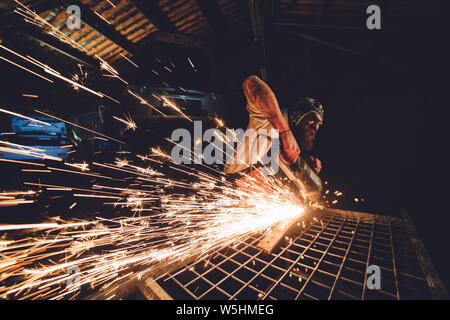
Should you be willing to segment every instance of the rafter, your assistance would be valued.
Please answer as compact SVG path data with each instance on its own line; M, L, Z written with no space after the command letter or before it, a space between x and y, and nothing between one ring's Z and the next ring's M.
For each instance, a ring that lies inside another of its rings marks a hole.
M138 9L161 31L165 32L169 32L173 33L178 31L170 20L157 4L156 1L150 0L133 0L133 2Z
M220 35L224 33L226 29L226 26L223 15L219 7L217 0L196 0L199 7L206 19L209 25L213 31L216 35Z
M81 20L85 21L89 25L110 40L130 53L134 52L133 44L121 34L111 25L106 21L93 12L87 5L82 4L80 0L65 0L65 2L78 5L81 10Z
M98 63L93 58L82 52L74 48L69 45L57 40L53 37L49 35L40 32L34 28L30 26L25 25L18 29L7 29L11 32L8 32L9 35L19 34L24 36L39 43L39 44L49 48L57 52L86 66L93 67Z

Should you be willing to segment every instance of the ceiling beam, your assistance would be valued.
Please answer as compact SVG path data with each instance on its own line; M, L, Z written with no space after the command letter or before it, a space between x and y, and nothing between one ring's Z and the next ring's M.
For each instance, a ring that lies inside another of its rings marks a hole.
M64 5L64 1L52 0L41 0L39 1L32 1L28 3L25 4L27 7L37 12L38 14L49 10L57 8L63 5Z
M45 46L71 59L88 67L93 67L98 65L98 63L95 59L80 51L72 47L68 44L62 42L51 36L47 34L42 33L37 29L29 25L24 25L19 28L8 28L9 32L7 32L8 36L5 36L6 40L10 40L13 41L14 39L9 38L20 35L37 42L41 45Z
M42 0L38 1L32 1L25 4L28 8L34 11L39 14L46 11L56 8L59 8L61 5L61 1L55 0ZM21 18L18 14L13 11L20 5L15 5L6 10L0 10L0 25L6 26L12 23L16 23L18 17Z
M333 24L304 23L284 22L278 22L274 24L276 27L280 27L305 29L328 30L352 31L367 32L367 28L364 26L349 26ZM383 28L383 32L397 32L401 30L397 28Z
M38 14L52 9L61 8L65 9L71 5L76 5L80 7L81 11L81 20L110 40L132 54L134 50L134 45L112 26L95 14L88 6L83 4L80 0L48 0L46 1L36 1L26 5L28 8L35 10ZM17 21L16 18L20 15L15 14L11 15L12 21Z
M372 57L362 53L361 51L356 50L328 41L315 37L305 34L298 32L287 30L286 32L309 41L322 45L339 50L340 51L352 55L367 59L370 59L380 64L385 65L396 68L401 68L401 65L395 63L391 61L381 58Z
M257 49L261 55L260 75L263 80L266 81L268 80L268 74L267 67L268 61L267 54L266 31L267 22L266 19L267 8L265 6L265 0L248 0L248 4L249 10L253 31L254 41Z
M348 48L332 42L323 40L316 37L310 36L299 32L287 30L286 32L297 36L304 39L323 45L334 48L339 50L353 55L360 56L362 55L361 52L353 49Z
M221 35L225 32L227 27L222 13L219 7L217 0L196 0L197 4L205 17L209 25L213 31L217 35Z
M274 20L278 19L281 13L281 4L280 0L272 0L271 3L271 7L272 15Z
M161 9L154 0L131 0L135 5L160 31L167 32L176 33L178 31L165 13Z
M204 42L194 37L178 33L171 33L158 31L153 33L146 37L146 41L141 43L143 47L148 42L155 41L169 43L177 45L180 45L188 47L199 48L204 48Z

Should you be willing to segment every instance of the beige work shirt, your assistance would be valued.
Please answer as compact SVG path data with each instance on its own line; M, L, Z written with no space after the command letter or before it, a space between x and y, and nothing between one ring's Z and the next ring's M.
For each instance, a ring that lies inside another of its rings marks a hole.
M255 130L256 134L248 135L247 140L245 136L241 138L236 149L235 150L232 164L226 164L223 173L230 174L242 171L250 167L251 164L255 165L259 163L258 159L262 159L269 151L271 147L271 137L275 137L278 138L278 131L271 133L271 129L274 129L270 122L262 112L254 105L247 101L247 106L246 108L249 114L249 122L246 130L252 129ZM287 119L286 112L283 112L283 116Z

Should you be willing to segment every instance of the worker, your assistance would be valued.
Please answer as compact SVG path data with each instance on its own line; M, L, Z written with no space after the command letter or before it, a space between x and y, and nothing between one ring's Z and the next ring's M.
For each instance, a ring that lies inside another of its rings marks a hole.
M281 141L281 155L288 164L294 164L300 154L314 171L319 174L322 168L321 161L309 154L313 147L316 134L323 122L324 112L323 106L316 100L311 98L304 98L300 99L292 106L284 110L280 110L275 94L266 83L256 76L250 76L243 82L243 87L247 102L247 109L249 113L249 123L247 129L253 129L257 132L262 129L265 129L267 133L271 129L277 129L280 143ZM251 173L249 175L254 175L252 164L256 163L255 159L260 159L268 152L272 145L271 139L266 135L263 143L259 140L256 152L248 150L250 145L255 145L254 140L247 143L239 143L234 155L234 162L226 165L223 171L227 174ZM258 139L262 138L254 135L253 139ZM256 172L256 174L261 174L261 172ZM249 159L244 161L241 159Z

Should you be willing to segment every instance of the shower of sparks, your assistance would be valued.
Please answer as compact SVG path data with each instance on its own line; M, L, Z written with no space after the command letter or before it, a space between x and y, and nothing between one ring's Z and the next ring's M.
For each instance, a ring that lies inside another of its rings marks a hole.
M115 296L115 291L122 281L137 279L151 274L154 279L164 276L170 267L188 260L206 258L210 252L227 246L234 245L256 233L267 233L279 222L301 216L306 208L296 195L279 180L272 177L265 177L266 184L260 188L254 179L248 176L239 186L230 182L216 169L202 165L208 169L203 171L182 165L176 165L170 162L170 157L158 148L151 148L149 155L135 155L139 159L121 158L130 152L121 151L113 163L63 163L71 168L61 169L44 164L0 158L1 162L38 166L39 169L23 169L29 172L44 172L61 175L80 175L93 179L89 186L71 185L70 179L63 185L44 184L40 180L23 184L40 191L11 191L0 193L0 206L13 206L37 202L41 191L66 193L78 199L66 207L73 215L81 205L83 199L103 201L105 206L120 208L123 215L105 218L98 212L89 220L76 219L69 221L54 216L43 222L17 225L0 225L0 299L51 299L74 298L93 291L105 293L109 300ZM119 102L103 93L84 86L84 72L69 79L53 68L29 56L24 56L0 45L1 48L53 76L71 84L77 91L81 89L103 98ZM23 4L15 0L19 7L14 11L24 17L26 22L36 25L52 36L84 52L87 50ZM58 158L51 159L36 148L18 145L14 146L4 142L0 150L38 156L44 159L62 160ZM39 113L95 134L97 139L123 142L42 111L34 110ZM95 54L106 77L115 78L127 85L127 81L121 78L118 71ZM166 98L152 95L185 118L193 122L176 104ZM128 90L129 94L165 117L167 116L137 94ZM53 81L27 68L0 56L1 59L48 81ZM132 130L136 130L136 123L125 115L125 119L114 117ZM0 108L0 112L16 115L42 125L50 124L5 110ZM79 283L73 283L73 268L79 270ZM176 66L171 62L172 69L165 67L171 73ZM216 122L222 127L224 122L216 118ZM196 68L188 56L191 67L197 72ZM136 67L136 63L121 55ZM173 176L166 172L177 172Z
M108 24L111 24L111 22L109 21L100 14L98 12L94 12L97 16Z
M27 195L32 195L36 193L35 191L29 190L30 191L26 191L10 192L2 192L1 191L0 196L10 196Z
M137 128L137 126L133 119L132 119L130 115L124 115L124 119L113 116L114 119L120 122L125 124L126 126L125 130L123 131L130 130L135 131Z
M128 82L121 78L118 71L115 69L109 64L104 60L97 55L94 56L101 62L100 65L100 69L105 71L108 72L107 76L108 76L119 79L121 81L125 84L128 85Z
M121 53L118 54L121 56L131 64L135 67L138 68L140 67L130 59L123 54Z
M33 123L39 123L43 124L47 126L51 126L51 124L46 122L42 121L29 117L23 115L15 112L9 111L4 109L0 109L0 113L1 112L14 116L22 118L30 121Z
M165 106L168 106L174 110L182 116L192 122L193 122L193 120L187 116L187 115L183 113L179 107L175 105L172 101L168 100L167 98L162 96L161 98L164 102Z
M19 205L24 204L34 203L35 201L28 198L26 197L31 197L35 196L36 192L31 190L27 191L7 191L9 192L4 191L0 193L0 207L4 207L15 206Z
M90 170L89 168L89 164L85 162L81 163L72 163L74 164L68 163L66 161L65 165L71 166L79 169L83 172L85 171L89 171Z
M123 167L127 165L128 165L129 161L128 163L128 160L124 159L116 158L115 165L116 163L117 167Z
M75 48L87 53L89 50L84 47L71 38L40 16L35 12L19 1L15 0L15 1L19 6L15 10L16 13L24 17L26 22L33 24L43 29L43 31L56 38L60 41L68 44ZM119 74L114 68L101 58L97 54L93 57L100 61L100 68L109 72L108 76L116 78L123 82L124 84L128 85L128 82L119 76ZM48 81L53 82L52 80L46 78L8 60L8 62L12 63L16 65L21 68L33 73L38 76ZM100 18L104 20L109 24L110 22L96 12L93 12ZM76 86L76 84L70 82L69 79L62 77L61 79L70 83L74 86ZM112 100L117 101L104 94L103 95ZM125 57L131 63L136 66L132 61ZM78 86L78 88L82 88L86 90L84 87ZM7 59L0 57L4 60Z
M41 78L51 83L55 82L54 81L43 76L19 64L12 61L1 56L0 55L0 59L1 59L11 64L24 70Z
M130 90L128 90L128 93L133 96L140 101L140 103L148 106L159 113L165 117L167 117L167 115L160 111L143 98L137 94L133 92Z
M62 161L62 158L52 156L45 154L45 150L43 150L23 145L12 143L5 141L0 140L0 144L2 145L6 145L9 147L4 147L0 146L0 151L16 154L23 155L35 158L44 159L48 159L58 161Z
M44 164L34 162L33 164L33 162L21 161L17 160L5 159L0 158L1 163L2 162L5 162L21 164L29 165L40 166L44 166Z
M256 233L267 233L277 222L303 215L304 207L293 193L278 180L266 176L271 192L257 187L249 176L247 183L253 188L239 188L225 179L203 172L197 172L197 181L181 179L173 180L154 169L133 165L129 159L117 159L114 165L94 163L92 165L134 175L138 181L147 183L147 187L133 188L112 187L105 185L94 185L83 194L77 193L77 197L96 197L111 201L104 204L128 208L133 212L133 216L124 216L110 219L100 218L88 221L62 221L59 217L44 223L21 225L0 225L0 231L20 232L21 237L2 238L0 249L0 297L7 298L48 299L74 298L81 291L69 285L72 275L68 270L72 268L80 268L79 286L112 294L122 280L137 279L156 270L193 258L199 259L216 249L232 245ZM52 188L71 192L82 189L53 186ZM182 194L171 191L174 186L186 190ZM159 271L154 277L164 276L164 272ZM76 201L69 208L75 208Z
M157 156L162 158L171 159L171 157L163 152L160 148L151 148L152 154L152 155Z
M82 129L95 134L101 136L110 140L112 140L122 144L124 144L125 143L121 141L103 134L97 132L87 128L68 121L45 112L38 110L35 109L34 111L36 112L55 119L66 123L71 125ZM0 110L1 112L1 108Z
M16 9L15 12L24 17L26 22L31 23L43 29L43 31L63 42L69 44L73 47L87 53L88 50L47 21L32 10L17 0L14 1L19 5ZM119 104L120 102L106 94L101 92L97 92L91 89L86 87L73 79L69 79L63 76L58 72L46 65L32 58L28 59L13 51L0 45L4 49L44 69L44 71L70 84L77 90L82 89L100 97L105 97ZM120 77L119 73L109 64L97 55L93 57L100 61L100 69L109 72L103 76L106 76L116 78L126 85L129 85L127 81ZM1 59L35 75L49 82L53 83L53 80L47 78L17 63L0 56ZM30 61L30 59L35 61Z
M24 17L26 22L33 24L43 29L43 31L54 37L60 41L68 44L77 49L87 53L88 50L47 21L35 12L19 1L15 0L18 5L14 12ZM44 71L72 85L77 91L82 89L100 97L105 97L119 104L117 100L101 92L97 92L86 87L77 81L76 77L71 79L63 76L58 72L46 65L30 57L26 58L15 52L5 47L1 46L2 48L19 57L44 69ZM105 75L118 79L128 86L127 81L120 77L118 72L111 66L97 55L93 57L100 61L100 69L106 70L109 74ZM47 78L17 63L0 56L1 59L35 75L49 82L53 83L53 80ZM95 12L99 17L105 20L102 16Z
M75 91L79 91L79 86L77 85L78 83L84 85L86 82L88 76L88 72L83 70L82 66L83 65L79 64L78 65L80 72L78 73L73 74L71 79L75 82L75 84L71 84Z
M224 124L223 120L220 119L216 117L214 119L219 127L223 127L224 125Z
M0 44L0 48L5 50L10 53L22 59L33 65L42 69L47 73L68 83L78 90L81 89L86 91L99 97L103 98L105 97L117 103L119 103L118 101L101 92L96 91L89 88L85 86L80 83L68 78L64 76L59 72L47 65L28 55L26 57ZM119 79L126 84L128 83L121 78L116 71L105 62L98 57L102 62L101 67L111 73L114 77ZM46 80L53 82L53 81L42 76L13 62L3 58L4 60L22 68L37 75Z
M26 22L33 24L42 28L47 33L53 36L62 42L70 44L71 46L84 52L87 52L88 50L79 44L57 28L51 24L32 10L17 0L14 1L19 5L14 12L24 17Z

